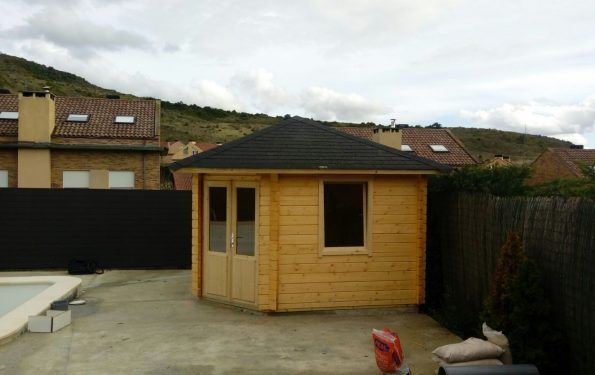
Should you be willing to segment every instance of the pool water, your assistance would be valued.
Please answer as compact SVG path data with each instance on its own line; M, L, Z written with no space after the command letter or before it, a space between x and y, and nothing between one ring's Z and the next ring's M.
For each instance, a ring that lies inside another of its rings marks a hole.
M0 317L18 307L40 293L52 285L51 283L28 283L26 284L0 284Z

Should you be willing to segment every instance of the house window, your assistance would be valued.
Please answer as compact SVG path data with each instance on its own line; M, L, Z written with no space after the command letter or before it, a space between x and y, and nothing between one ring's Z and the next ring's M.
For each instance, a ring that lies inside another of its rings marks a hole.
M63 171L63 188L89 188L89 171Z
M369 227L370 186L368 181L322 181L321 186L321 218L322 224L320 229L322 254L348 254L369 253L368 239Z
M72 114L72 113L68 115L67 120L69 122L88 122L89 118L89 115L87 114Z
M135 184L134 177L134 172L130 171L109 171L108 183L110 189L134 189Z
M433 152L449 152L449 151L444 145L440 145L438 144L436 145L430 145L430 149L431 148Z
M124 116L120 115L115 117L114 123L119 124L134 124L135 120L135 116Z
M0 119L5 120L18 120L19 115L18 112L14 112L8 111L6 112L2 111L4 112L0 112Z
M0 188L7 188L8 186L8 171L4 170L0 170Z
M410 152L412 152L413 151L411 147L409 145L403 144L401 146L401 151Z

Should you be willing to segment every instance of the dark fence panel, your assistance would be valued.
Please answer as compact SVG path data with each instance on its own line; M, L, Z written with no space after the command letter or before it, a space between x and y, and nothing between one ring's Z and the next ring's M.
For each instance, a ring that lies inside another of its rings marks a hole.
M0 189L0 270L17 269L65 269L70 259L77 258L96 261L107 268L191 268L191 192L166 191L55 189Z
M492 279L500 249L511 232L517 232L522 236L526 252L539 265L544 281L544 286L552 304L554 317L560 328L564 331L567 347L563 349L569 353L571 374L594 373L595 367L595 320L592 316L595 312L595 203L587 199L575 198L501 198L488 195L459 193L455 194L430 194L428 201L427 293L428 307L439 315L442 321L452 329L464 334L476 334L479 327L479 315L491 286Z

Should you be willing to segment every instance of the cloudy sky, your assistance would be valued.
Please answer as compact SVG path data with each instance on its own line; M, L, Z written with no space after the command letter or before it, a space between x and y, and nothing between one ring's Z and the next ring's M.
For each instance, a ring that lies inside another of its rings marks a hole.
M273 114L294 114L326 120L389 122L390 117L401 123L428 125L436 121L448 126L476 126L548 135L595 147L595 1L513 0L269 0L170 0L166 1L76 0L2 0L2 22L0 26L0 50L83 76L97 85L139 95L230 109Z

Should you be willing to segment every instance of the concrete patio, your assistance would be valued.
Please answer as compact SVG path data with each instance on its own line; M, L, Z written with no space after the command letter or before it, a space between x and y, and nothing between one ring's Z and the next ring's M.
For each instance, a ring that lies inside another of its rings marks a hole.
M0 374L209 374L378 374L371 339L371 328L389 327L398 333L404 347L406 358L414 374L433 374L436 368L429 355L435 347L461 340L429 317L421 314L381 310L276 315L272 316L252 313L196 299L190 293L190 271L184 270L154 271L111 271L101 275L83 276L83 293L79 296L87 300L87 305L73 307L73 324L54 334L25 333L14 341L0 347ZM65 274L56 272L34 273L5 273L1 276L36 274Z

